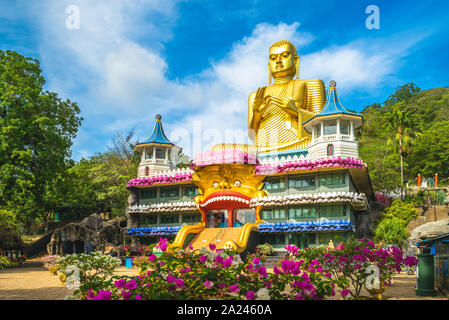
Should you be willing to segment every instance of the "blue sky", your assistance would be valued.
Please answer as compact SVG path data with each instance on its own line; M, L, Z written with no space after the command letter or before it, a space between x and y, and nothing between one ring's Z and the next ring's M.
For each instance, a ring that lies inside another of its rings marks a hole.
M273 42L282 39L290 40L297 46L301 60L301 79L336 80L341 102L346 108L359 111L369 104L383 101L400 85L413 81L423 89L448 86L449 61L449 1L345 1L339 0L256 1L96 0L66 0L23 1L1 1L0 6L0 50L15 50L24 55L39 59L47 82L45 88L78 103L85 119L73 146L73 158L77 160L105 150L115 131L124 133L133 128L140 140L148 138L153 128L155 114L161 113L166 134L189 155L203 151L222 139L226 142L248 142L239 140L245 135L247 116L247 98L250 92L267 83L266 63L268 46ZM365 12L367 5L376 5L380 11L380 29L366 29L365 22L369 15ZM79 10L79 29L68 29L66 7L74 4Z

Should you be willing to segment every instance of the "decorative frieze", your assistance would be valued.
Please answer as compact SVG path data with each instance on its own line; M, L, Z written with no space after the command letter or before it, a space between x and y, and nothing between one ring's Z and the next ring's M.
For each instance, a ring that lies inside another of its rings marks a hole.
M263 206L280 206L300 204L311 204L326 203L345 202L349 202L352 204L357 204L359 208L365 206L366 202L366 198L365 194L350 192L323 192L321 193L297 194L293 194L281 196L269 196L261 198L255 198L251 199L250 203L250 207Z
M183 202L159 203L152 204L146 205L136 205L129 207L129 213L148 213L171 212L190 211L194 211L198 208L194 201L185 201Z

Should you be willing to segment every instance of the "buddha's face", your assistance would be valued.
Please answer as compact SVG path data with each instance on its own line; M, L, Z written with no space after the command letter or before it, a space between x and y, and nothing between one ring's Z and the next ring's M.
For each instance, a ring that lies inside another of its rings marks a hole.
M295 59L294 52L289 44L283 44L283 45L272 47L269 52L269 65L271 73L274 78L288 76L294 76L296 69L296 62L298 58Z

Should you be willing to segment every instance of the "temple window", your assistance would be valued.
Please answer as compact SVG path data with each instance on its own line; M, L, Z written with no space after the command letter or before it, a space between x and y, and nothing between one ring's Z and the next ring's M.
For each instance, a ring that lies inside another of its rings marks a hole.
M303 177L295 176L291 176L293 177L289 177L289 187L298 188L310 188L315 187L316 183L315 180L315 176L307 176Z
M343 204L329 204L327 205L321 205L319 209L319 213L321 219L323 217L326 218L340 218L345 216L345 205Z
M261 213L261 218L264 220L271 220L272 218L272 209L264 209Z
M160 221L161 224L168 224L175 223L179 223L179 218L178 214L161 214Z
M145 168L145 176L149 176L150 170L149 172L149 168L147 165Z
M199 194L197 190L197 187L195 186L187 186L185 187L184 188L184 196L191 197L195 196Z
M153 214L147 214L143 215L140 215L139 220L139 224L140 226L147 225L156 225L157 223L157 216Z
M290 206L289 209L289 219L294 219L298 220L303 219L315 219L316 217L316 208L311 206Z
M327 149L327 156L333 156L334 154L334 148L333 144L328 144Z
M151 188L153 189L141 190L141 198L142 200L149 199L156 199L157 197L157 189L155 188Z
M325 121L324 131L324 135L335 135L337 132L337 122L335 121Z
M344 173L333 173L329 174L323 174L319 175L319 185L322 186L327 186L342 185L346 184L345 175Z
M179 187L177 186L175 187L167 187L165 188L161 187L160 190L160 197L163 198L170 198L179 197Z
M201 215L199 214L183 214L182 218L182 222L185 223L189 223L200 222L201 220Z
M319 138L321 135L321 124L319 124L315 126L316 137Z
M349 121L345 120L340 120L340 134L349 135Z
M286 219L286 210L283 208L275 208L277 209L273 209L272 215L274 220Z
M285 182L283 177L280 177L276 178L271 178L264 181L264 188L267 190L272 190L281 189L285 188Z
M165 150L160 148L156 148L156 159L165 159Z

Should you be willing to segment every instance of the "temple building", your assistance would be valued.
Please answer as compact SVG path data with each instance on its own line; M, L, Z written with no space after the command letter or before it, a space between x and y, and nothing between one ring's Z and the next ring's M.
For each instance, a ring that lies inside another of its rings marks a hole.
M156 122L152 135L147 141L137 144L135 151L142 155L136 178L129 181L127 188L131 193L126 211L128 218L127 234L133 242L150 243L158 241L160 237L167 237L173 240L173 247L185 247L202 248L213 242L218 248L227 248L246 253L258 244L271 243L277 251L282 251L284 246L292 244L302 248L343 241L354 235L359 215L370 210L370 203L374 196L366 164L358 156L358 145L354 131L363 125L362 115L346 110L339 101L335 81L331 81L327 93L321 80L295 80L294 76L299 77L299 59L295 48L290 42L283 40L271 45L269 52L270 85L259 89L250 95L248 105L248 127L256 132L255 145L222 144L213 147L211 151L195 155L190 167L181 169L176 167L173 160L182 150L168 140L164 133L160 116L156 116ZM271 85L271 76L276 82Z

